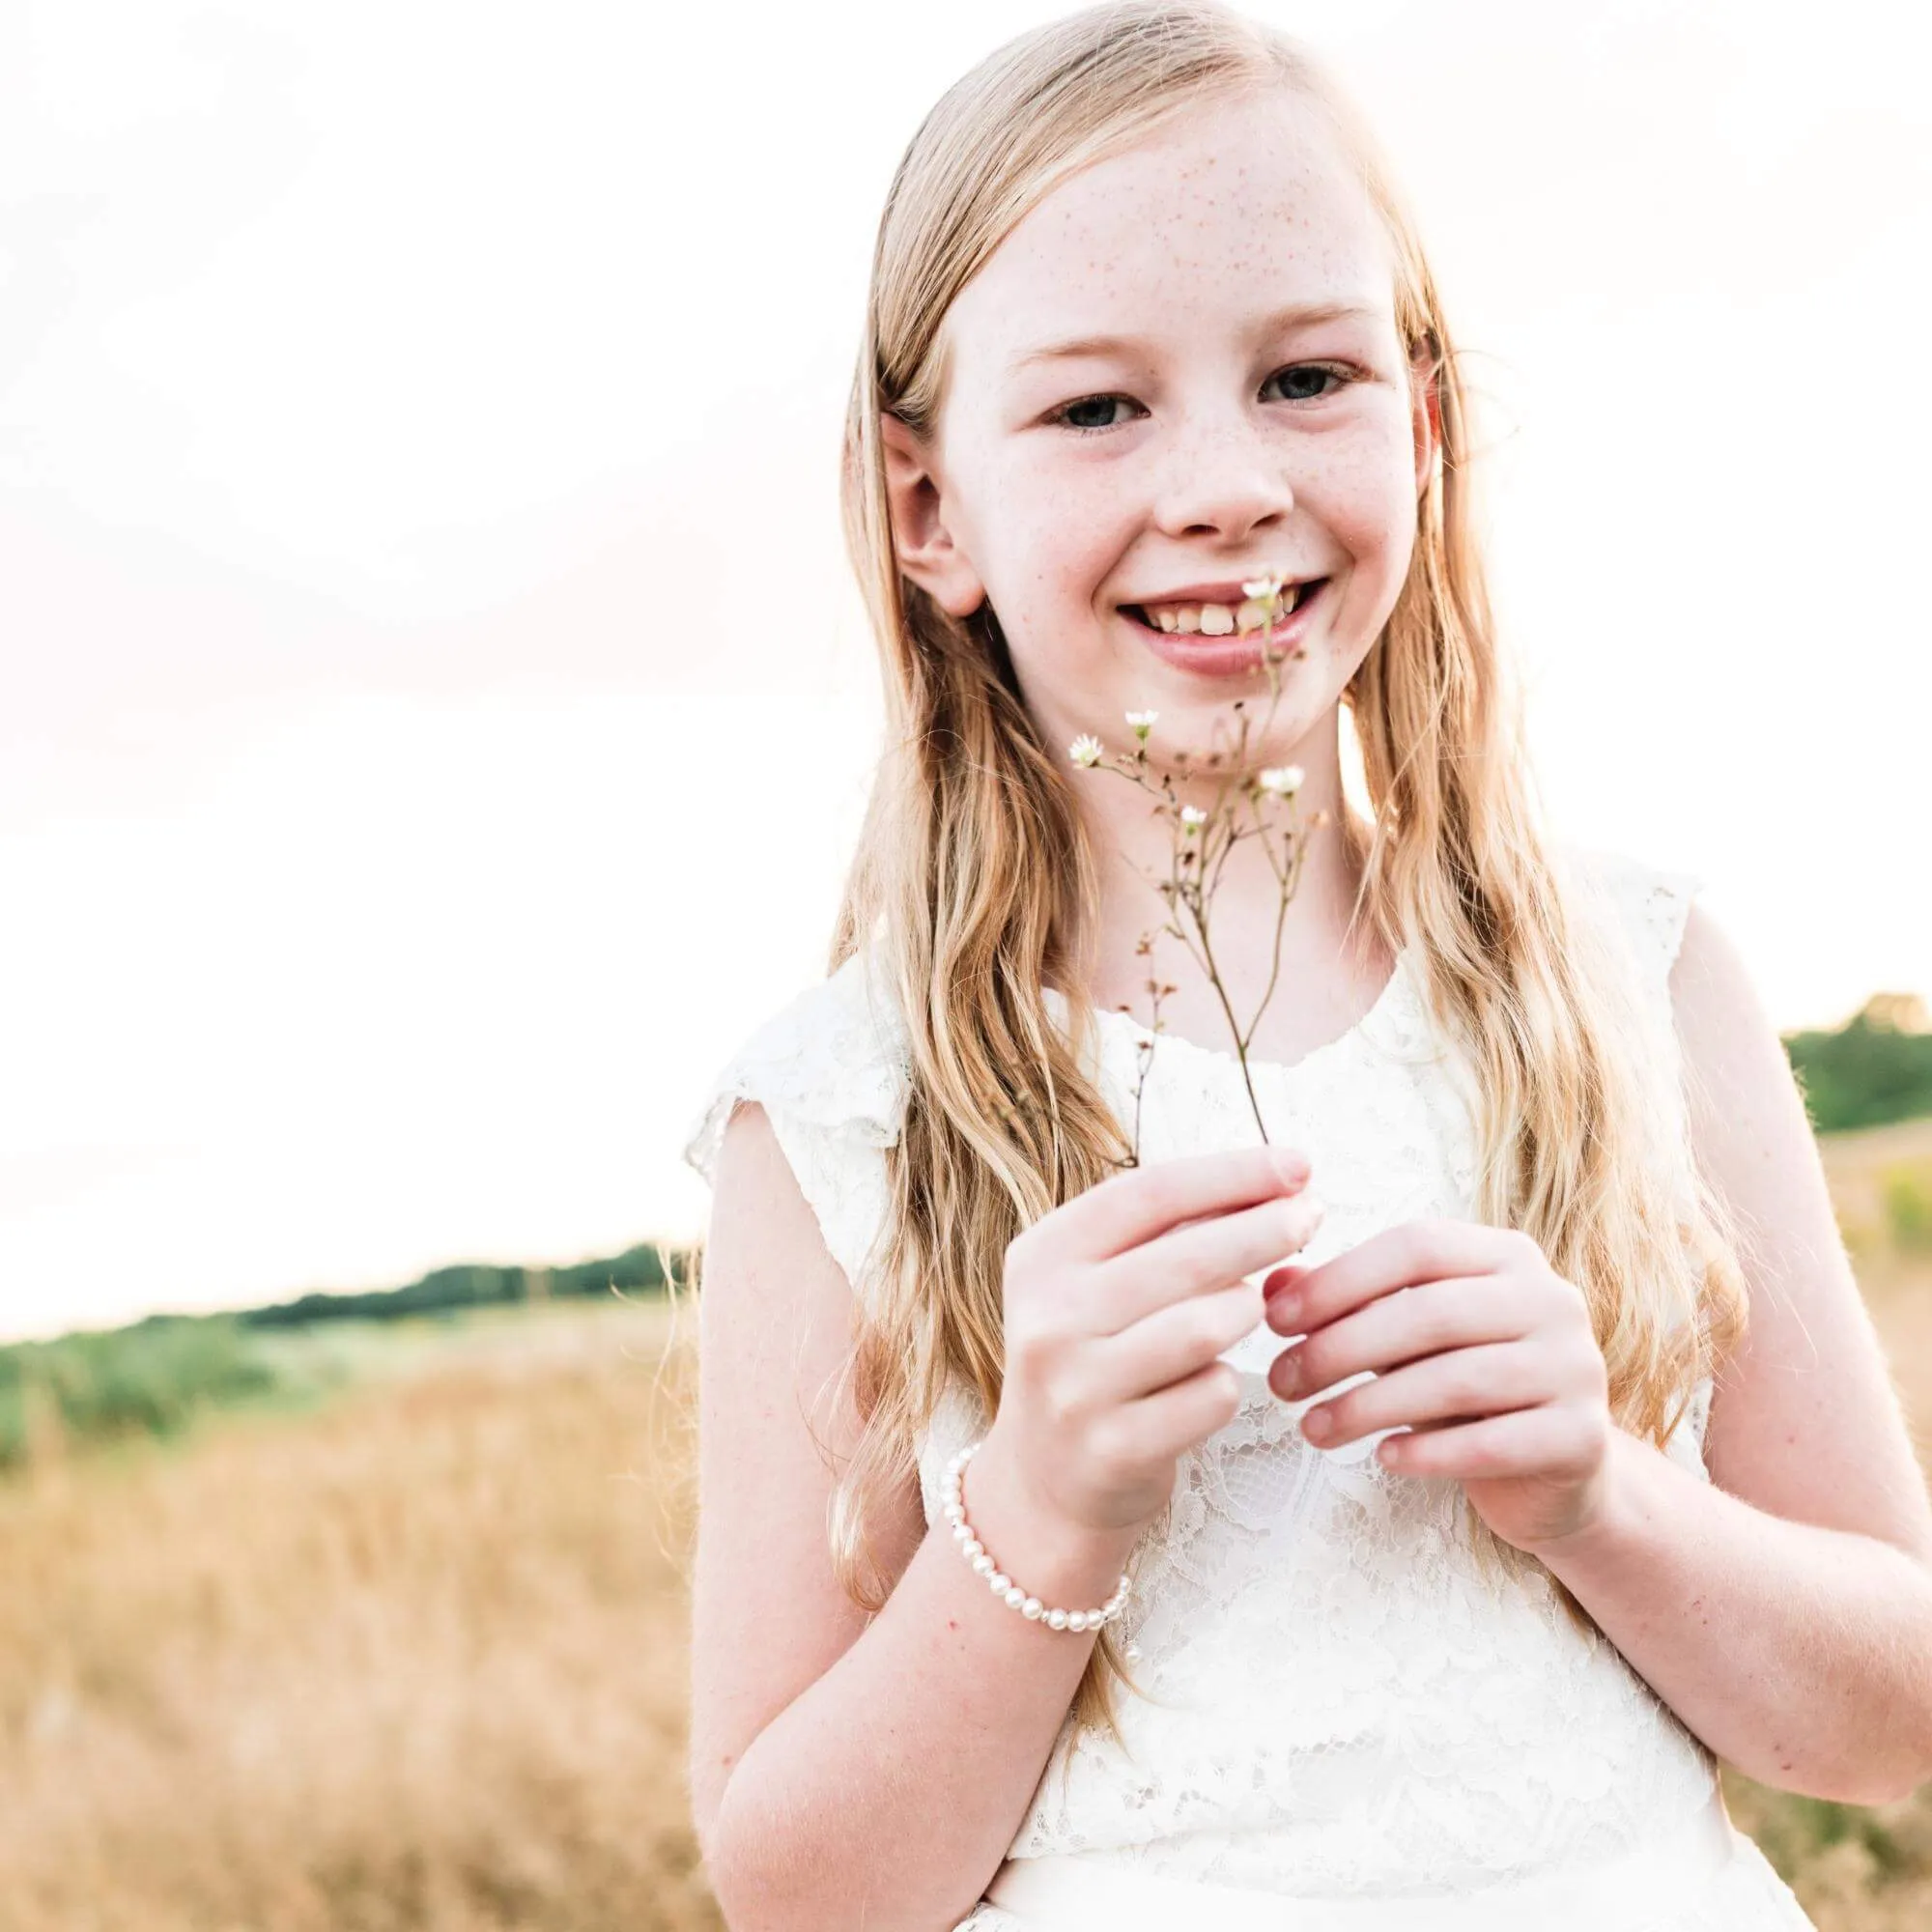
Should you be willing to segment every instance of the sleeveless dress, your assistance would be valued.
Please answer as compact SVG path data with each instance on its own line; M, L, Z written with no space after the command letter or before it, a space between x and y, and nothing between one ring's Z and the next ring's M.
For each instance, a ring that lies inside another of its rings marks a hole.
M1126 1749L1065 1724L998 1875L955 1932L1798 1932L1812 1925L1790 1888L1724 1810L1714 1756L1602 1634L1573 1625L1540 1566L1523 1585L1489 1584L1460 1530L1461 1484L1385 1470L1372 1453L1388 1430L1324 1452L1300 1436L1301 1414L1372 1371L1289 1403L1271 1393L1265 1371L1288 1339L1262 1325L1223 1353L1243 1380L1239 1413L1179 1461L1165 1537L1144 1555L1119 1634L1143 1696L1113 1687ZM1299 1260L1316 1264L1391 1226L1422 1217L1475 1220L1473 1075L1431 1021L1410 948L1373 1007L1350 1031L1291 1065L1250 1062L1269 1140L1306 1151L1326 1215ZM688 1136L684 1157L707 1179L734 1104L760 1101L833 1254L862 1295L887 1196L882 1150L895 1139L906 1089L900 1027L862 951L757 1027L718 1077ZM1668 978L1697 877L1656 870L1622 854L1562 844L1555 859L1628 969L1639 1050L1682 1127ZM1257 1136L1235 1054L1159 1035L1140 1100L1142 1160L1254 1144ZM953 1381L919 1446L926 1520L947 1534L940 1496L946 1460L990 1426L977 1397ZM1103 1009L1096 1077L1118 1119L1130 1124L1139 1021ZM1712 1381L1700 1381L1664 1452L1699 1479Z

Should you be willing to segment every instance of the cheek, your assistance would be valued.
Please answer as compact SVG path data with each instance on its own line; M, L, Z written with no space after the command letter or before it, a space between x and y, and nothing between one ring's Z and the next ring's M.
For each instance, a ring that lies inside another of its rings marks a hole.
M1311 507L1347 551L1355 567L1371 577L1389 571L1399 578L1406 568L1415 534L1416 505L1411 452L1406 440L1399 444L1385 435L1359 438L1335 451L1321 471L1319 494L1312 488L1304 492Z
M1122 504L1119 480L1104 478L1096 469L1083 474L1081 465L1015 463L986 482L979 519L995 574L1005 582L1009 597L1032 609L1064 612L1067 604L1088 605L1094 589L1118 564L1125 528L1132 528L1132 511Z

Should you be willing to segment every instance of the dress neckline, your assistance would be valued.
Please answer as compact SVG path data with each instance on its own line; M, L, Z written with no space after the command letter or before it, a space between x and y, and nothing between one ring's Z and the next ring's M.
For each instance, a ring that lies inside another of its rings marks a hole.
M1370 1007L1343 1032L1289 1063L1249 1054L1246 1065L1251 1073L1263 1074L1276 1083L1297 1082L1313 1070L1364 1045L1391 1013L1411 983L1410 970L1413 946L1411 941L1399 948L1392 970ZM1233 1047L1209 1046L1164 1030L1155 1036L1135 1015L1115 1009L1095 1008L1095 1016L1102 1028L1122 1036L1128 1048L1152 1038L1157 1052L1176 1047L1183 1057L1217 1065L1237 1077L1242 1062ZM1064 995L1053 994L1065 1013Z

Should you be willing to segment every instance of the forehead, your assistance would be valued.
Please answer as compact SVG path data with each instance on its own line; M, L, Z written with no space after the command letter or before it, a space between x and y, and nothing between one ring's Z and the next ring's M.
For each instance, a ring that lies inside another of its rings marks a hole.
M1323 119L1278 89L1257 98L1202 103L1154 134L1062 182L1010 231L952 303L946 322L954 379L997 384L1028 351L1068 334L1133 333L1156 342L1196 340L1203 324L1217 316L1235 325L1292 302L1365 301L1393 319L1393 267L1387 231L1355 172Z

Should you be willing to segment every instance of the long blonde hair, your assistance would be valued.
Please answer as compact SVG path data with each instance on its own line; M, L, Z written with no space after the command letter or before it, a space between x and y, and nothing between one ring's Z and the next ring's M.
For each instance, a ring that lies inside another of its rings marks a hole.
M1356 909L1393 952L1414 937L1433 1018L1463 1043L1480 1083L1477 1213L1487 1224L1523 1229L1588 1299L1618 1423L1662 1445L1699 1377L1742 1336L1747 1305L1731 1230L1627 1046L1630 993L1567 907L1537 827L1470 521L1466 396L1430 270L1383 158L1356 111L1300 43L1217 5L1127 0L1080 12L1010 41L956 82L928 113L900 159L877 234L866 325L846 422L840 497L847 548L882 655L889 735L837 923L829 967L875 942L907 1027L910 1083L899 1143L887 1151L891 1200L848 1371L864 1429L833 1494L834 1567L854 1602L876 1611L894 1583L870 1559L867 1525L883 1492L911 1479L917 1443L950 1377L960 1377L993 1414L1002 1382L1004 1254L1017 1233L1118 1169L1129 1151L1118 1121L1084 1069L1095 1021L1080 962L1097 874L1065 773L1021 704L991 609L957 621L900 575L892 539L879 424L886 411L929 435L946 386L942 324L952 298L1020 219L1066 177L1206 101L1276 89L1336 131L1394 242L1396 322L1418 376L1438 385L1442 461L1420 500L1412 562L1392 613L1347 690L1374 820ZM1117 1731L1111 1681L1133 1682L1107 1626L1073 1700L1077 1721ZM1463 1499L1470 1543L1496 1588L1536 1564L1490 1531ZM1047 1009L1047 986L1068 995L1065 1035ZM1558 1584L1566 1612L1587 1630L1588 1613Z

